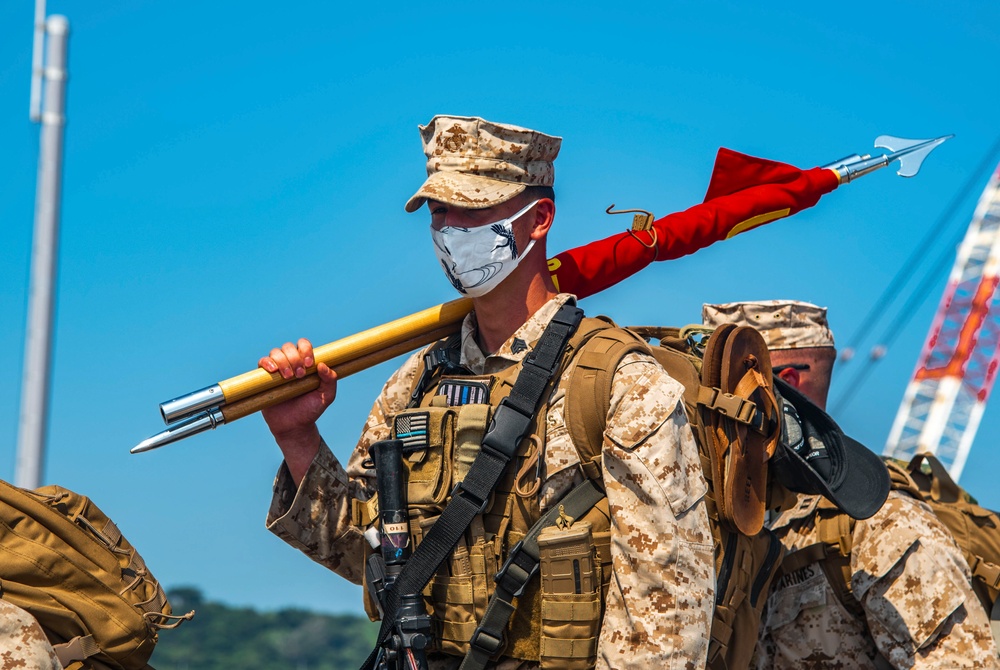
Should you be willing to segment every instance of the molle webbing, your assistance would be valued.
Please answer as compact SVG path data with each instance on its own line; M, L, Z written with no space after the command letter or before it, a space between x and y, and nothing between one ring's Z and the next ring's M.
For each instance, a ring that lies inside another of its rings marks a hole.
M578 520L604 497L604 493L588 479L569 492L557 505L553 505L532 527L522 541L512 548L504 565L496 577L497 586L480 623L470 641L470 648L459 670L481 670L486 667L491 656L497 653L503 643L503 634L514 610L513 599L522 595L526 586L535 576L539 568L539 550L537 539L542 530L552 525L562 513Z
M526 357L509 396L497 407L492 423L483 440L482 447L465 478L453 491L450 502L409 559L386 598L382 623L375 648L362 667L366 669L373 668L381 647L392 631L401 595L421 593L438 568L451 552L474 518L483 512L491 497L491 493L531 427L545 393L562 364L567 345L583 318L583 312L570 303L559 309L534 348Z
M123 670L139 670L145 667L157 640L157 631L191 618L193 614L173 616L164 591L139 554L114 523L89 498L55 485L28 491L0 481L0 526L3 530L0 554L2 578L0 597L32 614L52 641L60 661L67 667L78 667L77 662L87 660L86 666L113 667Z

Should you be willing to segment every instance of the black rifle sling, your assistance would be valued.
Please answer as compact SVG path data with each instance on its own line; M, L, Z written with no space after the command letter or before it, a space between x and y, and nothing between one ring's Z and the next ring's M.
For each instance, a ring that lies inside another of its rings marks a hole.
M533 525L524 538L512 548L504 565L495 578L497 586L489 601L484 615L470 641L470 648L458 670L483 670L487 665L491 656L497 653L503 642L503 634L515 609L513 599L521 596L524 590L539 570L540 562L537 538L544 529L554 524L561 512L574 519L581 518L606 495L590 479L586 479L556 503Z
M519 446L530 430L546 389L561 366L566 346L582 320L583 311L568 302L561 307L544 332L535 347L526 357L509 395L497 408L478 454L464 479L452 491L450 501L409 559L391 589L386 590L382 622L375 648L362 666L362 670L373 668L381 647L393 629L401 594L416 594L422 591L476 516L484 512L493 491Z

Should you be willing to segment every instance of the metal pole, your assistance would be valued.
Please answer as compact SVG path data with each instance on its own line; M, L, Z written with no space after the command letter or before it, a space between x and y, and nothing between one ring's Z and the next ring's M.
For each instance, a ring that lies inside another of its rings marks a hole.
M69 24L65 16L49 17L45 24L47 36L44 77L45 85L41 118L42 123L36 204L27 331L18 440L18 452L14 484L27 488L37 488L40 484L44 456L51 362L52 326L57 261L64 126L67 45Z
M36 0L35 9L32 60L32 70L29 117L32 122L40 122L41 92L43 72L43 51L45 24L45 0Z

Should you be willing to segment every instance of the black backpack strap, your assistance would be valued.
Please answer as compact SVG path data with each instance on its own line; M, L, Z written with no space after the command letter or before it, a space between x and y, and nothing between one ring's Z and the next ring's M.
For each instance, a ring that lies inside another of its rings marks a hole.
M583 317L583 312L573 304L567 303L561 307L544 332L533 350L527 355L509 396L497 407L478 454L465 478L452 491L448 505L415 550L391 589L387 589L382 622L375 647L363 665L361 670L371 670L374 666L383 643L392 631L401 596L420 593L449 554L474 518L485 510L494 489L515 454L520 443L529 432L546 390L560 368L567 345Z
M515 607L512 602L515 597L520 597L526 587L538 572L540 563L537 539L542 530L554 524L561 512L574 519L580 519L606 495L589 479L585 479L549 509L530 529L524 538L512 548L504 565L494 578L497 586L487 605L484 615L470 641L470 648L458 670L483 670L503 643L503 635Z

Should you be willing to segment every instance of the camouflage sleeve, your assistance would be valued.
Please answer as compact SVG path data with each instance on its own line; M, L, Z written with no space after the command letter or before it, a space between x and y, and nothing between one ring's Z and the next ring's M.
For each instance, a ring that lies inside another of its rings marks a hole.
M880 653L896 668L1000 668L987 616L972 588L969 566L950 533L926 505L898 492L892 492L887 502L875 516L856 525L852 558L852 588L864 607L870 631Z
M707 489L696 444L680 401L682 389L656 362L644 355L630 354L616 371L603 452L604 476L612 518L611 531L612 576L598 647L599 667L702 668L706 661L711 620L714 603L714 564L712 538L704 497Z
M38 670L62 670L62 666L57 657L53 648L36 620L29 613L7 601L0 600L0 669L4 670L18 668Z
M367 500L375 493L374 472L362 466L370 445L389 436L388 417L405 407L413 379L418 369L419 354L415 354L390 377L372 408L359 441L352 452L345 469L324 442L299 485L295 488L286 464L282 463L275 479L272 500L266 521L267 528L314 560L354 583L361 584L364 568L364 540L361 529L352 524L352 499Z

